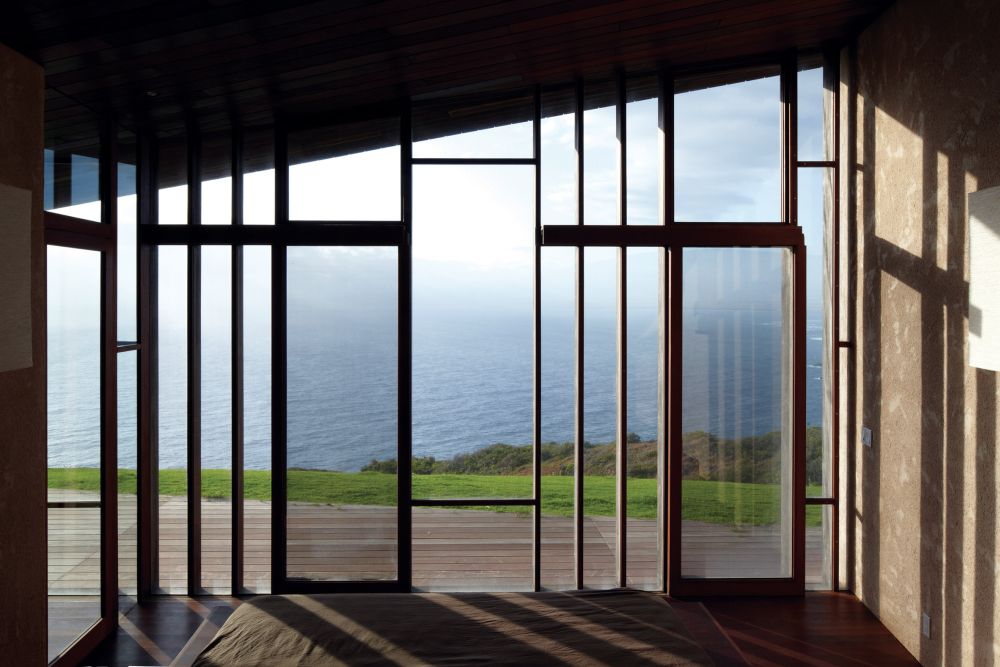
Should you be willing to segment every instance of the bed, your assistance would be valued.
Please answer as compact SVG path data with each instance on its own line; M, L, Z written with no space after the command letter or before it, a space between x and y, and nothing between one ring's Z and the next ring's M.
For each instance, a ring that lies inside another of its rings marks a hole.
M697 608L689 606L679 613L661 596L634 590L522 593L434 593L291 595L260 596L243 603L230 617L193 664L202 667L253 665L473 665L477 664L508 665L570 664L575 665L700 665L747 664L717 626L698 618Z

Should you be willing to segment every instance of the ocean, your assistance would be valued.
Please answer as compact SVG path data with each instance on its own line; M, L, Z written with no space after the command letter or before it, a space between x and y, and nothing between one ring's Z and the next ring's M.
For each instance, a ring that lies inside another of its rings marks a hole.
M532 337L530 320L457 316L416 318L413 325L413 455L443 459L495 443L526 444L532 441ZM289 331L288 386L288 462L293 467L355 471L371 460L396 457L396 322L357 321L342 327L302 327ZM683 431L703 430L724 437L741 437L774 431L781 426L781 330L770 311L694 309L685 313ZM98 466L99 397L95 332L78 331L49 341L49 466ZM573 322L569 316L542 320L542 440L572 442L574 429ZM202 421L202 468L231 467L229 336L207 330L203 336ZM656 312L630 314L628 344L628 430L645 440L656 438L658 426L658 336ZM585 440L594 443L612 442L615 428L615 322L607 318L585 322ZM161 468L186 467L186 372L183 331L161 331L159 434L159 459ZM270 335L247 331L245 349L245 462L248 469L270 469ZM119 353L118 434L120 467L131 468L136 465L136 352ZM822 424L821 323L816 313L809 317L807 340L807 424Z

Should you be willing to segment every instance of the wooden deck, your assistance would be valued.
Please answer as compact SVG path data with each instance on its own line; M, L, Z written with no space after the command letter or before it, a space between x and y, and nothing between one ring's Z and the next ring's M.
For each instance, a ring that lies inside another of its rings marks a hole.
M505 590L529 588L531 579L532 523L528 513L428 508L413 509L413 586L422 590ZM382 580L396 577L396 540L395 509L387 507L317 505L294 503L289 505L289 574L296 578L327 580ZM686 576L768 577L775 576L780 559L780 538L774 526L736 529L716 524L685 522L683 558ZM99 532L97 508L54 508L49 511L49 585L51 594L82 596L97 594ZM159 569L163 592L186 593L186 498L165 496L160 503ZM230 593L230 502L205 500L202 507L204 588L207 592ZM245 580L249 592L265 592L270 584L270 502L245 501ZM545 588L571 588L573 583L573 524L570 517L545 517L542 522L542 583ZM614 586L614 518L588 515L585 521L585 582L588 587ZM631 585L641 588L656 588L657 526L652 520L629 520L628 567ZM126 592L134 592L136 571L134 556L136 548L135 495L119 496L120 587ZM820 529L811 527L807 535L808 571L811 579L817 577L823 561ZM61 491L53 499L97 500L94 494Z
M532 576L532 519L530 513L497 512L416 507L413 512L413 588L426 591L491 590L529 590ZM394 507L338 506L291 503L288 511L289 533L288 567L290 576L318 580L382 580L396 578L396 519ZM99 573L98 508L52 508L48 513L50 624L62 636L73 638L96 620ZM686 576L773 577L780 562L780 537L775 527L735 529L717 524L685 522L683 556ZM204 500L202 508L203 585L206 593L230 594L231 505L228 501ZM160 502L159 573L163 593L187 594L186 541L187 501L182 497L163 497ZM245 569L246 592L270 592L270 502L245 501ZM567 516L542 518L542 586L549 589L573 589L573 520ZM615 519L596 516L585 518L585 585L590 588L615 587ZM657 522L637 519L628 521L628 570L631 587L657 589ZM136 587L136 496L123 494L119 498L119 583L123 594L134 594ZM823 566L822 535L817 527L807 531L807 580L818 580ZM98 500L95 493L51 490L49 500Z

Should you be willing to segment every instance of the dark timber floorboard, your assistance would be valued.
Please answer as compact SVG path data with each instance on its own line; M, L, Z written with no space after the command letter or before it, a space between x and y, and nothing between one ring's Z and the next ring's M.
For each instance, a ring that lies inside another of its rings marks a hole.
M756 598L703 600L704 604L753 665L809 666L858 665L887 666L917 664L904 648L856 598L849 594L808 593L802 598ZM120 629L82 663L88 665L167 665L184 652L176 664L187 664L214 635L214 631L241 601L231 597L205 597L163 596L135 607L123 617Z
M919 664L899 642L857 598L848 593L812 592L801 598L718 598L702 602L753 665L762 667L807 665L818 667L829 665L856 665L886 666Z

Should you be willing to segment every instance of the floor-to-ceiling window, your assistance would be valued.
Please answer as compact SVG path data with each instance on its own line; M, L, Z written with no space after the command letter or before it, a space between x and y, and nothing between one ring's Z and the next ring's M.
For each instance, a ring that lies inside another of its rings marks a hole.
M124 233L117 238L139 262L125 270L136 306L120 306L119 400L139 407L122 415L120 464L135 510L121 502L120 554L137 542L129 591L173 593L267 592L273 590L475 590L630 586L679 592L746 592L830 585L836 509L823 377L827 351L823 252L829 221L820 177L836 167L829 155L807 153L830 126L822 73L789 60L748 69L616 78L506 93L425 100L368 117L263 127L142 137L121 172L137 162L137 249Z

